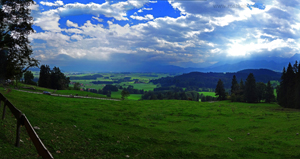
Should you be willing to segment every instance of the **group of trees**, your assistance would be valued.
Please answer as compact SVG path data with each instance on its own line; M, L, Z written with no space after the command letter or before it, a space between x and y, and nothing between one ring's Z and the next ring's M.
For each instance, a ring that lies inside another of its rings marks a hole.
M1 0L0 3L0 50L1 64L0 77L3 82L3 79L20 79L22 75L31 67L37 67L39 63L37 60L31 57L32 51L28 37L28 35L34 31L31 26L32 26L33 20L30 14L30 10L29 6L35 3L33 0Z
M245 84L244 83L242 79L241 79L240 83L238 83L235 75L233 75L231 90L231 94L230 98L232 102L246 102L251 103L264 101L269 103L275 100L274 91L270 81L268 81L267 86L265 83L261 82L256 83L255 77L254 77L253 73L250 73L247 78ZM217 99L220 100L225 100L228 94L225 91L223 83L221 79L220 78L216 87L215 92L218 97Z
M277 88L277 100L279 104L280 105L286 108L300 108L300 64L296 61L294 65L292 66L290 62L286 70L284 67L283 71L280 84Z
M139 90L140 89L134 89L134 86L130 85L126 88L124 86L123 89L124 90L131 94L144 94L144 90L143 89Z
M232 102L246 102L251 103L264 101L269 103L275 100L274 91L270 81L266 84L262 82L256 82L254 75L251 73L250 73L247 78L244 85L243 79L242 81L241 79L240 83L238 83L235 75L233 76L231 90L231 95L230 97Z
M59 90L66 89L69 87L70 80L68 76L67 78L60 70L59 67L54 67L52 71L48 65L42 65L40 68L40 74L38 84L38 86L48 88L55 89Z

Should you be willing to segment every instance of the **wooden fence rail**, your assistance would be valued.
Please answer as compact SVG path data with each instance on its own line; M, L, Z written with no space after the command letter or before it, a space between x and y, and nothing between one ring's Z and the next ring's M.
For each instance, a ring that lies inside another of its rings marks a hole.
M44 158L48 158L53 159L53 157L51 154L44 145L31 125L29 121L25 115L21 111L11 104L11 102L6 99L2 93L0 93L0 108L1 106L1 101L5 102L4 103L3 108L2 120L4 120L6 111L6 106L9 108L17 120L16 142L15 145L15 146L19 147L20 137L20 126L23 125L24 125L26 129L28 134L31 139L37 150L38 154Z

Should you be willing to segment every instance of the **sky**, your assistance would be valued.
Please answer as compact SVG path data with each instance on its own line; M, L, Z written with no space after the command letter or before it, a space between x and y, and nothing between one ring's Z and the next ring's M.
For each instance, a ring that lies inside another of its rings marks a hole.
M95 1L85 0L66 0L62 1L44 0L37 0L35 5L31 6L31 14L34 19L33 26L35 32L29 36L33 51L33 57L37 58L43 64L62 66L67 63L76 65L80 61L86 64L99 63L107 64L107 66L122 67L126 65L138 66L142 64L157 65L173 65L183 67L206 67L231 61L241 61L250 59L255 60L273 57L282 58L288 58L300 52L300 0L264 0L260 1L242 0L230 0L226 1L216 0L110 0L99 0Z

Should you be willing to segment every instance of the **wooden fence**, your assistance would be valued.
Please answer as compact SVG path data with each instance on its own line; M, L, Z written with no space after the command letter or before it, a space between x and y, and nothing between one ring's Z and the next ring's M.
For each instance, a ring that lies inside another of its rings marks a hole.
M4 103L3 109L2 120L4 120L6 111L6 107L8 107L13 114L17 120L16 140L15 146L19 147L20 139L20 126L23 125L24 125L26 129L28 134L31 139L37 150L38 154L44 158L48 158L52 159L53 157L51 154L44 145L33 128L26 116L19 110L9 101L4 97L2 93L0 93L0 107L1 107L2 100Z

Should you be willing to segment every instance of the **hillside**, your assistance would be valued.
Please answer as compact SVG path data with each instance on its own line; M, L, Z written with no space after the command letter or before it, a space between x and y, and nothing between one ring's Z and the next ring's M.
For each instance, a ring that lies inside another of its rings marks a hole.
M232 103L228 101L209 103L167 100L161 101L102 101L91 99L76 99L24 93L13 90L8 94L4 94L11 102L25 114L33 126L41 127L36 131L45 145L55 158L127 158L179 158L299 158L300 154L298 150L300 139L296 134L300 131L300 124L298 119L300 112L282 108L275 104L268 104L258 103L254 104L240 103ZM2 158L35 158L37 153L24 128L22 127L20 148L14 148L14 139L16 122L11 115L7 115L5 120L0 120L0 154ZM9 109L6 114L10 114ZM0 92L4 93L2 88Z
M262 82L267 83L268 81L275 80L280 80L281 74L282 73L280 73L265 69L249 69L245 70L242 70L235 73L215 73L209 72L211 73L193 72L189 73L172 77L166 77L158 79L153 80L149 81L155 84L160 84L163 86L169 86L174 85L178 87L188 87L209 88L215 88L218 81L220 78L223 82L225 88L230 88L233 75L237 75L236 76L239 83L241 79L245 82L249 74L249 73L253 73L256 80L256 82Z

